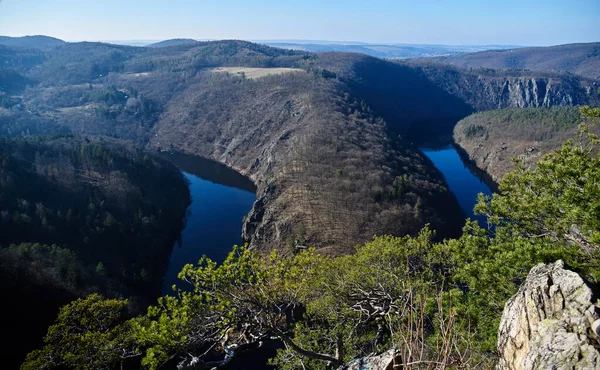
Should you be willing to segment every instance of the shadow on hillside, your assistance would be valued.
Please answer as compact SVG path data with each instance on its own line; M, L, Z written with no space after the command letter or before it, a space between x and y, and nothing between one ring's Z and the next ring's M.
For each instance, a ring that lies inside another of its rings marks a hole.
M347 81L353 93L364 100L377 115L385 119L390 129L398 134L405 135L412 141L418 143L451 134L454 126L460 119L472 113L473 109L459 98L455 97L434 84L421 73L413 68L398 64L373 58L365 58L356 62L354 68L357 78Z

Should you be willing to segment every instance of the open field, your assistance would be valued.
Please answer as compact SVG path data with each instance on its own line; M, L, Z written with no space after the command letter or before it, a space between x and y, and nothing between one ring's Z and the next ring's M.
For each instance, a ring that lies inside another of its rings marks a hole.
M245 74L246 78L250 79L264 77L268 75L288 73L291 72L303 72L304 70L296 68L264 68L242 67L220 67L212 69L212 72L226 72L237 75Z

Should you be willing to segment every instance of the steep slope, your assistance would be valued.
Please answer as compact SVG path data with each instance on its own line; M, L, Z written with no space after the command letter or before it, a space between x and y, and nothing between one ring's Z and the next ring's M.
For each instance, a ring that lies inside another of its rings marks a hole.
M445 136L451 136L453 128L457 121L475 111L516 107L538 107L565 106L589 104L594 105L600 103L600 95L593 80L573 75L545 72L534 73L529 71L466 70L434 62L391 62L359 54L325 53L304 61L305 68L312 72L333 71L339 79L349 86L352 94L372 108L375 114L384 118L392 130L418 143Z
M0 287L12 303L1 306L2 327L11 339L6 345L2 363L19 362L27 351L37 345L46 329L54 318L59 307L77 297L96 291L108 296L131 297L132 309L143 310L159 293L168 258L181 229L189 198L187 184L178 170L168 162L153 157L127 143L104 138L81 138L69 136L39 138L0 139Z
M473 109L452 91L447 91L436 82L431 80L417 69L405 64L390 62L360 54L326 53L306 62L310 71L334 71L342 82L348 85L351 94L373 110L374 114L385 119L392 131L417 142L441 135L444 132L450 132L452 127L457 120L471 113Z
M252 80L240 75L212 72L215 66L244 66L256 68L287 67L306 68L308 61L316 56L239 41L224 41L181 45L154 49L85 43L71 44L47 54L44 63L25 75L40 82L4 111L2 128L7 135L61 130L78 133L110 135L165 149L171 148L216 159L252 176L259 189L259 200L245 227L245 235L252 244L266 249L304 243L330 249L333 254L349 250L358 242L368 240L376 233L402 234L415 232L427 221L439 226L441 235L458 229L460 217L444 217L442 209L460 216L460 211L433 167L407 143L390 139L383 121L377 119L367 104L353 97L355 91L344 81L303 71L271 76L269 68ZM57 69L67 59L73 60L69 68Z
M583 43L579 44L569 44L546 47L538 47L488 51L436 58L442 62L466 68L475 68L482 67L498 69L522 69L569 72L596 79L600 77L600 43Z
M370 111L350 96L341 82L313 76L304 72L294 72L251 80L233 76L204 75L189 83L188 88L171 100L156 126L151 142L153 147L181 151L215 159L251 176L258 188L258 199L244 226L244 236L254 246L267 249L306 243L332 254L348 252L357 242L369 240L373 235L387 233L399 235L415 232L425 221L437 225L441 233L448 235L457 225L442 221L441 207L434 209L434 205L446 205L450 212L458 213L455 202L428 163L406 143L389 139L383 121L375 119Z
M564 73L512 70L475 69L467 70L433 62L408 62L438 86L467 103L476 111L517 107L521 108L581 105L595 105L600 103L600 95L597 89L597 83L592 79Z
M520 158L525 166L532 167L545 154L558 148L567 140L573 138L578 126L582 121L578 107L554 107L550 108L530 108L522 109L514 108L481 112L469 116L459 122L454 129L454 140L464 151L467 156L481 169L487 172L496 181L515 167L511 158ZM600 135L600 129L597 125L590 129Z

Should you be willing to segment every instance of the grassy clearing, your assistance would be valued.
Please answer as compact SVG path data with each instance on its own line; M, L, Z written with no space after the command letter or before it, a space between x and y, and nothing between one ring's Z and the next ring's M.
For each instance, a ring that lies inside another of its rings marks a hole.
M220 67L210 70L213 72L227 72L231 74L238 75L245 74L246 78L253 79L275 74L280 74L292 72L303 72L304 70L296 68L265 68L243 67Z

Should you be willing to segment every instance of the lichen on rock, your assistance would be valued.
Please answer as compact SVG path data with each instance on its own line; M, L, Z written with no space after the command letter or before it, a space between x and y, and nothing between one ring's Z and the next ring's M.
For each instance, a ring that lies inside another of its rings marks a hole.
M591 287L575 272L564 269L564 262L560 260L551 264L539 264L531 270L526 280L517 293L506 303L499 329L498 348L500 359L497 370L560 369L600 369L600 343L598 335L594 329L598 318L598 304Z

